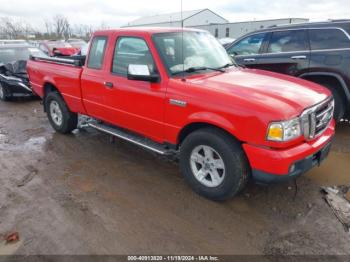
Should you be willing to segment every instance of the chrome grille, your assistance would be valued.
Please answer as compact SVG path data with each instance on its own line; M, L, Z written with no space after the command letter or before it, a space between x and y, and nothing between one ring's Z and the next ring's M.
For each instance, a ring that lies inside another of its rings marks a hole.
M301 117L302 125L303 130L305 138L309 140L314 138L322 134L327 128L331 122L333 117L334 109L334 99L329 99L319 104L304 111Z

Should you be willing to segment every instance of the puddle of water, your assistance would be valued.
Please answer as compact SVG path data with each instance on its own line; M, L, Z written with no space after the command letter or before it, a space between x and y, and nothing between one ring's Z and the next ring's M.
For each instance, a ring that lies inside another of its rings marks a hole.
M19 242L12 244L7 244L3 241L4 242L0 242L0 256L4 256L11 255L15 254L15 253L19 248L22 244L23 241L21 239Z
M329 156L321 165L319 168L315 168L310 171L307 176L321 186L350 185L350 125L348 122L344 122L337 125L335 138L333 142L331 154Z
M27 150L30 150L41 151L47 140L45 137L33 137L35 138L31 138L24 143L23 148Z
M317 167L311 170L307 175L309 178L318 184L323 186L346 185L350 186L350 153L346 153L332 152L329 156L327 160L318 168Z
M29 139L22 144L15 144L11 142L5 142L9 140L5 136L5 140L0 134L0 150L13 151L29 151L33 152L34 151L39 152L43 151L43 147L44 147L47 141L47 137L34 137Z

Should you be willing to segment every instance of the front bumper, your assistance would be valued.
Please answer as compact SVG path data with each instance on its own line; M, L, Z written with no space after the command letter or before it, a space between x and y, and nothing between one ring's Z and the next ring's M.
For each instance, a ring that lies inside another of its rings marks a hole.
M253 179L256 183L267 184L286 181L298 177L321 163L328 155L331 147L331 141L334 135L334 120L332 123L322 135L313 141L307 142L291 148L285 149L274 149L255 146L248 144L244 144L243 147L249 160L251 166Z

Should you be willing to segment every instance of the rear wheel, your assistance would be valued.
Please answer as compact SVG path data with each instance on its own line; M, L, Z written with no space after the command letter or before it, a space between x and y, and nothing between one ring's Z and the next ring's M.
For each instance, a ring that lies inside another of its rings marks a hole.
M245 186L250 175L250 168L244 152L240 144L229 135L219 129L211 128L206 128L194 132L187 137L181 145L180 154L180 165L181 171L187 181L195 192L207 198L220 201L228 199L238 194Z
M65 102L59 93L55 92L51 92L46 96L45 101L45 106L49 121L52 126L57 132L65 134L69 133L77 128L78 118L77 114L70 111Z
M8 101L9 99L8 91L6 87L1 83L0 84L0 100L4 101Z

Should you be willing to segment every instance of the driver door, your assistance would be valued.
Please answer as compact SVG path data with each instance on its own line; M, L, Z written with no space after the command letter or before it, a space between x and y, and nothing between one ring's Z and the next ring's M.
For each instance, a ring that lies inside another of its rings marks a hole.
M245 66L249 68L259 68L259 57L267 40L268 33L260 33L251 35L233 43L230 47L227 48L227 51L230 56L233 57L236 63L242 66Z
M157 82L135 80L131 80L127 77L129 65L147 66L151 74L159 74L155 60L151 50L145 39L140 37L128 36L117 36L114 42L114 48L112 55L111 67L106 78L106 102L109 108L108 117L112 123L148 137L162 143L164 126L164 108L166 88L161 79Z

